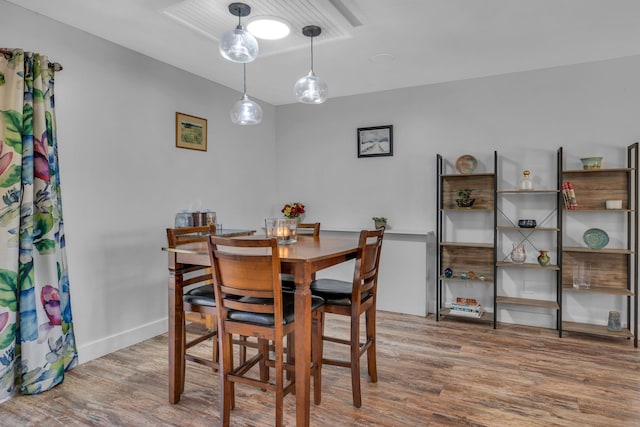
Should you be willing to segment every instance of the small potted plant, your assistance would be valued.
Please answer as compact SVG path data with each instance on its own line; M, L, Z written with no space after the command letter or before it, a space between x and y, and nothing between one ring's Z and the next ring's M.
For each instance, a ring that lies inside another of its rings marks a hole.
M387 227L387 218L385 217L373 217L374 224L376 229L382 227Z
M475 202L475 198L471 198L471 194L474 189L460 189L456 191L457 197L456 202L458 208L471 208Z

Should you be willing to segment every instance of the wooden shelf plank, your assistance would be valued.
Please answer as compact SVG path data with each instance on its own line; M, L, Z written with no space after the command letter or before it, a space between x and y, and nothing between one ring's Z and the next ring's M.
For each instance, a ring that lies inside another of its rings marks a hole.
M621 331L609 331L606 326L597 325L584 323L572 322L562 322L562 327L563 331L570 331L594 335L613 337L626 338L632 338L633 334L630 330L626 329L622 329Z
M491 212L494 210L493 209L489 207L485 208L477 208L473 207L469 208L459 208L455 206L451 207L447 207L440 209L443 211L461 211L466 212L470 211L485 212Z
M495 265L499 267L516 268L540 269L545 270L559 270L559 266L555 265L540 266L539 264L529 263L522 263L520 264L511 262L503 261L498 261Z
M565 212L594 212L601 213L605 212L610 213L616 212L621 213L631 213L635 211L636 210L630 209L617 209L595 208L580 208L580 207L573 209L568 209L564 207Z
M484 280L480 279L477 277L475 277L471 279L461 279L459 275L457 276L453 276L449 278L445 276L441 275L440 278L441 280L454 281L464 282L477 283L481 283L492 284L494 280L493 277L487 276L486 275Z
M453 247L457 247L480 248L489 248L489 249L493 248L493 243L486 243L464 242L444 242L444 241L439 243L440 246Z
M582 169L574 170L564 170L562 174L583 174L600 173L623 172L630 172L636 169L632 168L601 168L599 169L590 169L586 170Z
M537 189L531 190L511 189L504 189L500 190L497 190L497 193L506 194L517 194L515 193L522 194L552 194L559 193L559 190L555 189Z
M546 308L557 310L560 309L556 301L541 300L515 297L498 296L495 301L499 304L505 304L525 306L533 307Z
M497 226L496 229L499 230L515 230L524 232L533 231L551 231L555 232L559 231L559 228L547 227L532 227L532 228L513 226Z
M583 253L606 254L614 254L625 255L632 254L632 251L628 249L616 248L591 249L587 247L571 247L565 246L563 248L563 252L579 252Z
M462 316L458 315L450 314L451 311L450 308L442 307L440 310L441 317L446 317L449 319L453 319L465 321L479 322L484 323L488 323L493 322L493 312L483 312L480 317Z
M600 293L613 295L628 296L633 296L633 291L622 287L618 288L610 287L602 287L592 286L589 288L574 288L572 284L563 284L563 292L573 292L596 293Z
M442 179L443 178L449 179L450 178L464 178L485 177L492 177L496 175L493 173L473 173L471 174L444 174L440 175Z

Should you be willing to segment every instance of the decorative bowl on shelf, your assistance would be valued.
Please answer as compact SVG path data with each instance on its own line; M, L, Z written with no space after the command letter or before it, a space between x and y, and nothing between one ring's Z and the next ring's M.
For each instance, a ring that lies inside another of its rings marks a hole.
M459 157L456 161L455 166L457 170L460 174L470 174L474 172L477 166L477 160L472 155L466 154Z
M584 170L600 169L601 167L603 157L587 157L585 158L581 158L582 165Z
M601 249L605 247L609 243L609 239L608 234L604 231L600 229L596 228L589 228L583 235L583 239L586 245L591 249Z
M534 228L538 225L537 224L536 220L532 219L520 219L518 222L518 226L521 228Z

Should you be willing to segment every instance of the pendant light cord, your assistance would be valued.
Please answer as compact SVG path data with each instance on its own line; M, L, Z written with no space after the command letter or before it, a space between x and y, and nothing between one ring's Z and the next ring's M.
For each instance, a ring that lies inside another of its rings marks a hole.
M313 36L309 37L311 38L311 72L313 72L313 60L314 56L313 51L313 41L314 37Z
M246 63L243 63L243 93L246 97Z

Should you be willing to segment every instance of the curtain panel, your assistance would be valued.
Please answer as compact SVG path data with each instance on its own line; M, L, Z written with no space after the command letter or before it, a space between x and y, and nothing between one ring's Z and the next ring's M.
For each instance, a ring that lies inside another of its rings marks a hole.
M35 394L49 389L63 381L65 372L77 364L77 352L73 328L62 212L54 103L54 85L55 73L46 56L17 49L0 49L0 337L0 402L8 399L17 391L23 394Z

